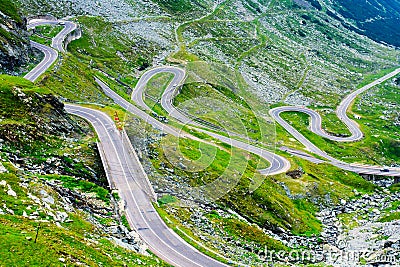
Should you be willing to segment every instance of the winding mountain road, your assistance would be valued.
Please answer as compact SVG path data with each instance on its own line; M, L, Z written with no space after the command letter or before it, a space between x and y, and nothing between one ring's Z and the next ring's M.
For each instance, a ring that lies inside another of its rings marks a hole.
M131 98L137 105L146 110L152 110L144 103L144 94L146 86L151 78L158 74L163 73L170 73L174 75L172 80L169 85L169 87L173 87L174 85L178 85L185 80L186 73L183 69L171 66L165 66L161 67L157 67L145 72L141 77L138 82L132 94Z
M158 214L152 204L156 200L156 196L145 172L125 132L118 131L115 124L108 115L100 111L75 105L65 104L65 108L67 112L85 119L93 126L99 138L103 164L107 174L110 176L110 186L117 188L120 196L126 203L126 216L129 223L138 233L153 253L174 266L191 267L209 267L214 266L219 267L228 266L201 253L186 242L169 228L167 226ZM177 136L185 136L185 134L175 129L156 120L121 97L117 98L115 93L97 78L97 81L107 95L111 97L122 107L145 120L155 127L167 133ZM33 81L46 71L46 66L49 68L54 61L49 64L39 63L40 70L32 70L27 77L36 77L29 80ZM41 45L36 47L41 50L44 54L55 50L45 46ZM65 36L60 36L59 40L64 40ZM62 46L55 46L62 51ZM66 36L69 31L63 31Z
M51 48L33 41L31 41L31 46L43 52L45 56L43 60L32 70L24 76L24 78L33 82L37 80L38 77L42 75L45 71L51 67L58 57L58 51L65 52L64 45L65 47L64 41L67 35L72 32L77 28L77 24L69 21L60 21L39 19L29 20L28 29L32 29L38 26L45 25L58 25L62 23L64 27L52 40Z
M127 218L131 226L136 229L142 238L156 255L175 266L201 266L208 267L225 265L199 252L187 243L167 227L154 208L152 204L156 197L145 172L132 147L125 133L117 130L115 124L108 115L97 110L74 105L66 104L65 109L71 114L84 118L92 124L97 133L103 154L103 164L113 184L119 191L121 198L126 201L126 208ZM327 159L332 164L342 169L360 173L377 174L382 174L379 166L371 166L348 164L333 158L318 148L280 117L280 112L293 111L303 112L311 116L311 131L331 140L340 141L355 141L361 139L363 135L356 123L347 117L346 112L353 101L359 94L399 73L399 69L354 92L343 100L337 111L338 116L348 127L352 135L344 138L330 136L321 129L321 116L313 110L297 107L281 107L270 110L271 116L291 134L311 151ZM140 79L132 96L132 100L140 107L146 110L151 110L143 101L143 94L147 83L155 74L168 72L174 74L172 82L168 85L161 98L161 105L171 116L184 124L190 124L194 127L199 125L176 109L172 102L179 84L183 83L185 76L185 70L176 67L164 66L147 71ZM258 155L269 161L270 167L259 172L266 175L272 175L286 172L290 167L289 161L282 157L259 147L202 129L198 128L196 130L201 131L223 142ZM138 108L114 92L104 83L96 78L97 82L105 93L123 108L146 121L154 127L174 136L193 137L157 120L144 111ZM34 43L32 45L44 53L45 57L40 64L24 77L29 80L34 81L50 67L57 58L57 53L54 49ZM67 35L77 27L72 23L63 21L64 29L53 39L52 46L60 52L65 52L63 43ZM400 176L400 170L390 167L390 171L383 173L388 176ZM33 21L30 27L46 24L55 24L57 21Z
M161 98L161 105L169 114L172 117L184 124L195 126L203 126L187 117L175 108L172 103L174 97L175 97L177 88L183 83L186 77L184 69L168 66L151 69L143 74L138 82L132 95L132 100L143 109L150 110L143 100L144 96L144 91L149 80L156 75L162 73L172 73L174 76L173 80L168 84ZM259 171L261 173L265 175L273 175L283 173L290 169L290 162L286 159L269 151L259 147L218 134L213 132L198 128L195 129L207 134L223 142L255 154L265 159L270 163L269 167ZM111 98L117 103L122 102L121 97L115 93ZM104 92L108 92L112 89L107 88Z
M337 109L336 113L338 117L346 126L349 130L352 136L344 137L334 136L327 133L322 129L322 119L319 113L313 110L304 107L288 106L278 107L270 110L270 115L280 124L287 130L297 139L301 142L308 148L310 148L309 145L298 139L300 139L297 133L293 132L287 124L283 123L283 121L280 117L280 113L289 111L300 112L304 113L310 116L311 120L310 125L310 130L314 133L325 138L333 141L342 142L352 142L357 141L363 138L363 134L356 122L352 120L348 117L347 112L351 105L358 95L379 84L391 78L400 73L400 67L390 73L355 91L350 94L343 99Z
M273 119L283 127L310 151L326 159L333 165L342 169L362 174L369 174L391 176L400 176L400 169L392 167L385 168L383 172L383 167L358 164L349 164L334 158L330 156L312 143L283 119L279 116L282 112L293 111L305 113L311 117L310 126L311 131L327 139L339 142L347 142L356 141L362 139L363 134L358 125L347 116L347 111L357 96L369 89L391 78L400 73L400 67L390 73L355 91L345 97L338 107L336 112L339 118L347 127L352 135L348 137L339 137L330 135L322 129L322 119L318 112L302 107L290 106L278 107L270 110L269 112ZM243 142L237 141L233 139L229 139L235 146L259 155L268 160L271 164L271 170L262 170L261 173L267 175L277 174L286 171L290 168L290 164L281 159L281 157L269 152L261 155L255 152L254 147L258 152L260 148L249 145L243 145ZM175 85L183 83L182 79L173 85L169 84L164 92L162 96L161 103L162 107L168 112L170 116L185 124L191 124L197 126L199 123L193 123L193 119L187 117L173 106L173 99L177 93L178 87ZM226 137L201 129L197 129L224 142L227 141ZM163 67L151 70L153 75L162 72ZM181 73L184 73L182 69L179 77L183 77ZM140 88L145 88L141 84ZM143 96L143 91L139 94ZM147 76L147 81L150 79ZM205 124L203 127L207 127Z
M28 25L28 29L33 29L38 26L49 25L56 26L54 25L59 25L63 26L63 28L56 36L52 38L52 42L51 47L62 53L65 53L65 39L68 35L69 34L77 29L78 25L76 23L66 20L57 20L37 19L33 19L29 21Z
M383 168L380 166L374 166L359 164L349 164L341 161L330 156L312 143L299 132L283 119L281 118L280 114L284 112L301 112L310 116L310 130L314 133L332 141L343 142L352 142L357 141L363 138L363 134L359 127L359 125L348 117L347 112L357 96L371 88L395 76L400 73L400 67L386 75L355 91L344 98L341 102L336 111L338 118L344 123L351 133L351 136L345 137L331 136L322 129L322 118L317 112L307 108L291 106L278 107L270 110L269 113L281 126L300 142L310 151L329 160L331 164L342 169L362 174L369 174L400 177L400 168L389 167Z
M126 203L126 216L130 225L134 228L149 247L151 251L164 260L175 266L201 266L206 267L217 266L228 266L201 253L187 243L169 228L160 217L152 204L154 200L153 193L146 174L143 169L141 164L134 151L130 146L126 144L129 140L125 134L119 132L111 118L105 113L92 109L79 106L66 104L65 107L68 113L84 118L92 124L96 132L102 146L105 152L106 162L102 163L108 166L108 173L109 172L115 185L118 189L119 195Z
M359 140L364 136L360 129L357 123L356 123L348 117L347 112L353 102L357 96L375 86L382 83L400 73L400 67L388 74L353 92L344 98L339 105L336 111L338 117L348 128L352 134L352 136L345 138L340 139L340 138L333 138L325 137L331 140L340 141L338 142L349 141L355 141Z
M43 52L44 53L44 57L43 59L37 66L24 76L24 78L33 82L37 80L39 76L41 76L45 71L51 67L53 63L57 60L58 56L58 52L53 49L47 46L38 43L33 41L31 41L31 46Z

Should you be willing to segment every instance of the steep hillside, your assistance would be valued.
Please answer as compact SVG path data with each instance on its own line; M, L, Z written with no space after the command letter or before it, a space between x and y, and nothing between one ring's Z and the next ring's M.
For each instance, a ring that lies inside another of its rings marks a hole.
M147 253L146 248L136 233L131 231L127 226L118 196L109 192L107 181L100 161L94 136L89 126L84 122L68 116L63 109L63 104L47 90L40 89L24 79L0 74L0 200L2 204L0 208L0 266L19 266L23 265L40 266L60 265L111 266L137 266L143 264L150 266L166 266L162 262Z
M22 65L27 63L32 52L29 41L28 34L26 30L26 21L20 14L13 2L6 0L1 0L0 3L0 73L12 72Z
M173 229L194 245L199 243L241 263L257 266L263 262L260 256L265 248L285 250L298 247L306 247L315 250L325 243L334 245L339 234L337 213L350 210L349 198L361 198L357 205L364 207L366 214L375 207L387 208L396 196L390 195L396 186L383 190L356 174L341 170L328 164L316 164L278 150L283 146L301 150L306 150L282 128L275 125L267 115L271 106L286 105L307 106L323 114L325 127L335 134L346 135L346 130L334 114L334 109L346 94L397 67L400 52L392 47L383 45L360 34L355 22L341 16L342 1L298 0L273 1L253 0L202 1L192 0L170 1L68 1L20 0L26 14L49 13L59 16L76 15L83 32L82 38L71 43L59 66L46 74L38 84L43 89L50 90L71 101L88 102L112 105L92 79L94 75L101 75L111 86L126 99L145 69L160 65L178 65L187 71L187 79L175 101L179 108L205 120L256 140L255 144L265 147L288 158L293 168L285 174L263 177L257 170L269 164L254 155L218 142L219 148L191 140L176 140L157 131L135 116L125 116L126 129L159 197L159 212ZM308 117L295 113L284 114L285 118L314 142L332 155L347 161L388 165L398 161L398 107L398 86L392 79L372 90L356 101L354 108L362 117L358 121L367 137L360 142L339 145L308 133ZM191 195L191 188L202 186L222 177L229 184L235 184L230 191L213 203L201 195ZM167 115L159 103L159 98L171 77L160 75L149 83L147 102L164 122ZM69 177L74 175L71 169L83 174L101 186L94 176L81 170L82 164L70 169L71 156L56 161L69 168L57 168L58 172ZM375 191L388 198L377 203L370 202ZM211 143L216 141L204 134L190 131ZM260 186L254 191L249 189L255 181L260 181ZM375 215L361 214L379 220L379 213ZM102 75L98 70L109 73L109 78ZM169 123L175 126L179 124L170 118ZM204 164L202 155L211 159ZM345 219L352 218L353 214L344 214ZM59 178L68 184L70 178ZM88 154L83 153L82 162Z
M334 17L341 16L345 21L354 26L352 29L373 39L379 41L399 47L400 47L400 34L397 29L400 22L400 1L396 0L384 0L362 1L363 0L348 1L344 0L328 1L324 1L328 9L327 13Z

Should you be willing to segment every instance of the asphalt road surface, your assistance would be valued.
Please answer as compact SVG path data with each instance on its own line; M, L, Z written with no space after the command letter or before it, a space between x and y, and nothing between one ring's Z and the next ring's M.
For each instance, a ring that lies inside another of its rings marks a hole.
M184 133L157 120L145 112L133 105L115 92L110 88L103 82L97 78L94 79L99 85L105 94L113 100L117 104L129 112L136 115L157 129L177 137L185 137L185 133Z
M43 74L57 59L58 57L58 52L53 49L47 46L31 41L31 46L43 52L44 54L44 58L37 66L24 76L24 78L33 82L37 80L37 78Z
M335 140L338 141L353 141L360 140L363 136L363 135L357 123L356 123L347 116L347 112L351 105L358 95L383 82L391 78L400 73L400 67L392 72L380 78L361 88L353 92L344 98L337 108L336 113L338 117L348 128L352 134L349 140Z
M67 35L72 32L77 28L77 24L73 22L64 20L53 20L37 19L33 19L35 20L30 20L28 25L28 29L32 29L38 26L47 25L62 25L63 29L53 38L52 37L52 42L51 47L62 53L65 53L64 45L65 45L64 41Z
M370 174L390 176L400 176L400 169L391 167L383 169L382 167L356 164L349 164L334 158L329 155L316 146L280 117L281 112L293 111L302 112L308 114L311 118L310 127L311 131L327 139L340 142L347 142L360 140L363 136L358 124L349 118L346 113L351 104L358 95L374 86L383 82L391 78L400 73L400 68L355 91L346 97L338 107L337 112L339 119L345 123L352 135L348 137L343 137L331 136L322 129L322 119L319 113L307 108L294 106L278 107L270 110L270 114L273 118L310 151L328 160L331 164L344 170L352 171L361 174ZM290 167L290 163L282 157L260 148L201 129L197 129L224 142L229 143L237 147L259 155L268 160L271 164L270 169L262 170L261 173L267 175L278 174L287 171ZM174 86L183 82L183 80L168 85L162 96L161 103L162 107L168 112L170 116L184 123L196 125L192 123L192 119L187 117L173 106L173 98L176 96L177 86ZM163 72L163 67L151 70L152 75ZM145 88L141 84L139 88ZM181 75L178 77L185 77ZM147 82L149 78L147 75Z
M344 170L350 171L361 174L393 176L400 176L400 169L391 167L387 168L387 171L383 172L381 166L375 166L359 164L349 164L334 158L330 156L325 152L320 149L316 146L293 127L288 123L280 117L280 113L288 111L293 111L304 112L304 108L288 107L281 107L270 110L270 113L273 118L293 136L306 147L309 151L314 153L328 160L329 163L335 166Z
M126 216L131 226L136 229L141 237L149 247L151 251L169 263L175 266L202 266L206 267L217 266L227 266L201 253L188 244L170 229L166 225L160 217L152 205L153 195L151 187L148 182L147 176L143 169L141 164L132 148L126 145L127 140L124 141L123 133L119 132L111 118L105 113L95 110L79 106L71 105L66 105L65 107L68 113L84 118L92 124L96 131L106 157L106 162L102 162L108 167L108 172L112 178L114 185L118 190L120 196L126 203Z
M254 146L253 145L224 136L208 131L201 129L195 129L205 133L221 141L230 145L250 152L260 156L271 163L269 167L259 171L265 175L272 175L286 172L290 169L290 165L289 161L282 157L264 149ZM106 95L113 99L115 103L119 105L128 111L136 115L155 127L167 133L173 134L175 136L185 137L197 140L203 142L203 141L187 134L166 124L162 123L155 119L145 112L139 109L121 97L100 80L96 78L96 80ZM150 78L158 73L163 73L163 68L161 67L156 69L151 70L151 75L146 75L147 79L140 79L135 88L144 88L145 84ZM167 87L167 89L174 86L173 80ZM142 100L143 103L139 102L138 105L146 105ZM144 95L142 91L139 95L140 96ZM132 99L136 101L137 97L136 96ZM169 66L167 70L171 70ZM147 105L145 109L149 109Z
M329 160L331 164L336 166L342 169L362 174L369 174L391 176L400 176L400 169L392 167L384 168L380 166L374 166L359 164L349 164L336 159L330 156L316 146L295 129L288 123L280 117L280 113L290 111L301 112L309 115L311 119L310 122L310 130L315 133L327 139L339 142L347 142L356 141L362 139L363 134L358 125L358 124L349 118L346 113L350 106L358 95L375 86L391 78L400 73L400 68L353 92L343 99L336 111L338 117L347 127L351 133L351 136L347 137L342 137L332 136L326 133L322 128L322 118L317 112L307 108L291 106L278 107L270 110L269 112L272 117L293 136L300 142L310 151Z
M152 202L156 197L142 166L130 144L126 134L117 130L115 124L108 115L96 110L68 104L64 107L70 113L84 118L92 124L98 135L104 157L102 158L104 167L109 175L113 185L118 188L121 198L125 200L127 217L131 226L137 230L140 235L154 253L166 261L176 266L227 266L199 252L188 244L171 230L165 224L153 207ZM163 94L161 102L163 107L175 118L184 123L195 125L192 121L173 107L172 102L178 86L185 79L185 72L179 68L171 67L160 67L146 72L139 81L132 98L142 108L149 109L143 100L143 91L148 80L158 73L167 72L174 74L174 78ZM270 114L284 127L311 151L328 159L330 163L343 169L360 173L381 174L380 166L368 166L344 163L329 156L314 145L292 127L280 118L279 114L292 108L286 107L282 109L272 109ZM262 171L263 174L270 175L285 172L290 168L290 163L284 158L261 148L202 129L197 129L221 141L261 156L271 163L270 167ZM153 126L167 133L177 136L189 137L176 129L155 119L142 110L136 107L111 90L107 85L97 79L98 83L106 94L122 107L145 120ZM350 104L358 94L391 77L400 72L396 71L355 92L347 97L338 108L337 114L349 128L355 141L361 138L358 126L346 116L346 112ZM33 70L27 74L26 78L33 81L51 66L57 56L57 52L53 49L34 43L36 47L45 53L45 59ZM60 52L64 51L63 41L68 33L77 27L63 21L65 27L63 31L53 39L53 46ZM320 126L320 117L313 111L307 109L306 113L312 116L313 126L316 133L324 133ZM392 168L384 175L400 176L400 170ZM341 139L341 141L354 141Z
M58 56L57 51L61 52L65 52L64 47L64 41L66 37L70 32L74 31L78 27L75 23L68 21L58 21L37 19L30 21L28 25L28 30L42 25L58 25L62 23L64 27L62 31L55 36L52 40L52 48L38 43L31 40L31 46L43 52L45 56L44 58L37 66L24 76L24 78L33 82L37 80L45 71L51 67L53 63L57 60Z
M130 224L139 234L149 247L151 251L167 262L176 266L227 266L201 253L187 243L167 227L154 208L152 202L156 200L156 196L150 184L147 176L125 133L118 132L115 125L108 115L99 111L78 106L66 104L64 109L71 114L82 117L91 123L95 129L99 138L103 157L102 159L104 167L110 179L110 186L118 188L120 197L125 200L127 218ZM53 49L46 46L34 43L35 47L42 51L45 55L45 59L24 78L34 81L50 67L57 58L57 52ZM118 104L135 114L139 115L154 126L170 134L180 136L179 131L161 123L121 98ZM65 23L65 28L52 43L61 53L64 49L62 43L66 35L72 30L69 23ZM36 22L36 26L43 25L42 22ZM55 22L44 21L45 24L52 24ZM115 92L109 91L110 97ZM107 91L107 87L102 89Z
M143 100L144 98L144 93L147 84L151 78L160 73L170 73L174 75L173 79L170 83L171 86L176 85L176 86L180 85L181 82L184 81L186 73L183 69L170 66L164 66L166 67L161 67L152 69L144 73L139 80L132 94L132 100L136 103L142 108L147 110L151 110L150 109L145 103Z
M149 107L145 104L143 100L145 87L147 83L151 78L160 73L170 73L174 74L174 78L166 88L161 99L161 105L169 114L172 117L184 124L188 124L194 126L202 126L177 110L173 105L172 102L178 88L183 82L185 78L185 70L175 67L166 66L152 69L143 74L142 78L138 82L132 95L132 100L140 106L149 110ZM269 167L259 171L261 174L268 175L273 175L283 173L290 169L290 162L286 159L269 151L259 147L218 134L197 127L196 130L207 134L221 141L230 145L253 153L265 159L270 163ZM116 93L114 97L120 98Z

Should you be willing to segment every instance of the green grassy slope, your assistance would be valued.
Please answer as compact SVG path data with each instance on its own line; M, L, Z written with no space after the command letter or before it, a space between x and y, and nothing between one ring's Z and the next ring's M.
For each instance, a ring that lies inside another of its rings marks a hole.
M275 135L275 125L268 120L268 107L265 102L283 104L285 96L296 92L310 100L311 106L319 109L336 107L340 99L371 73L379 69L392 67L397 64L398 51L379 45L344 28L318 8L316 2L311 3L318 9L309 9L296 5L291 1L240 1L228 0L207 17L199 18L210 11L210 7L194 6L197 1L155 1L173 17L167 19L177 30L178 45L183 49L171 55L171 62L192 62L200 59L233 69L231 73L213 70L205 74L202 64L185 64L191 79L183 88L175 103L193 114L206 113L205 119L264 142L266 147L273 148L286 144L300 149L302 147L278 126ZM340 170L327 164L318 165L281 153L292 162L292 169L304 172L300 178L294 179L284 174L271 177L263 177L256 171L267 164L257 157L236 149L229 151L229 145L221 145L213 159L211 146L200 147L198 142L185 140L180 143L166 137L167 147L161 143L148 143L154 136L148 135L146 146L140 148L141 153L149 149L154 175L166 179L172 176L175 184L188 184L193 187L207 184L222 176L229 182L236 182L235 187L216 202L219 207L236 212L250 223L245 223L239 219L220 218L212 214L208 216L226 234L242 241L247 240L279 249L283 245L268 239L259 228L277 230L281 228L296 235L319 235L322 224L316 219L315 214L320 206L333 204L345 199L355 196L354 190L364 193L372 193L376 187L355 174ZM130 38L118 29L124 22L111 23L96 17L78 17L85 34L82 38L71 43L60 68L48 73L37 85L72 100L110 104L93 81L93 76L101 69L122 80L132 87L142 71L150 66L153 58L163 48L152 42L141 37ZM363 144L338 145L327 142L306 133L308 137L332 154L352 160L367 155L373 158L373 154L389 148L389 145L374 147L380 138L371 137L373 127L384 128L390 127L377 119L377 124L368 128L363 128L368 136ZM178 215L169 213L164 216L176 219L176 225L185 225L192 211L177 206ZM150 85L148 93L156 98L162 93L153 86L164 88L170 77L164 76ZM307 117L290 114L285 115L300 129L306 132ZM177 162L171 162L171 158L178 159L182 156L176 149L177 143L186 158L190 159L186 171L176 167ZM204 167L205 163L198 160L202 154L212 159L210 165L198 171L190 171L195 167ZM218 101L225 109L219 109L209 105L212 101L193 101L202 97ZM335 119L330 116L326 126L333 132L342 131L337 127ZM396 137L394 128L389 128L384 143L390 144ZM129 124L143 132L141 122L135 117ZM253 181L262 181L261 186L252 193L249 188ZM378 112L369 116L365 110L365 122L379 118ZM208 79L208 85L195 81L195 76ZM384 152L383 156L397 155L391 150ZM114 81L114 85L121 93L126 91L124 87L119 87ZM154 109L161 114L166 115L157 104ZM281 95L277 98L268 92L273 90ZM261 129L269 129L268 136ZM67 184L70 178L61 178ZM398 160L393 156L388 160Z
M62 104L49 94L49 90L40 88L25 79L4 75L0 75L0 164L8 170L0 174L0 225L0 266L55 266L83 264L89 266L137 266L141 264L148 266L168 266L153 256L145 256L118 246L99 225L107 226L118 225L118 217L113 211L113 202L97 152L94 135L89 126L79 120L73 120L62 110ZM67 219L56 219L66 215ZM37 174L38 169L43 174Z

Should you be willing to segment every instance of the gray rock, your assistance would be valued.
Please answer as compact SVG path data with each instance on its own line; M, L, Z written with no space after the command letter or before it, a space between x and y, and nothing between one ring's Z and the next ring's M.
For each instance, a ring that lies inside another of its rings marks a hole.
M7 170L0 161L0 173L6 173L7 171Z
M54 217L55 221L63 223L64 222L68 219L68 214L65 212L56 211L55 218Z
M52 196L49 196L42 198L42 201L51 205L53 205L55 202L53 197Z
M184 170L188 169L186 168L188 167L181 162L178 163L179 168L183 169Z
M16 192L12 189L10 185L8 185L8 189L7 194L10 196L17 198L17 196Z

